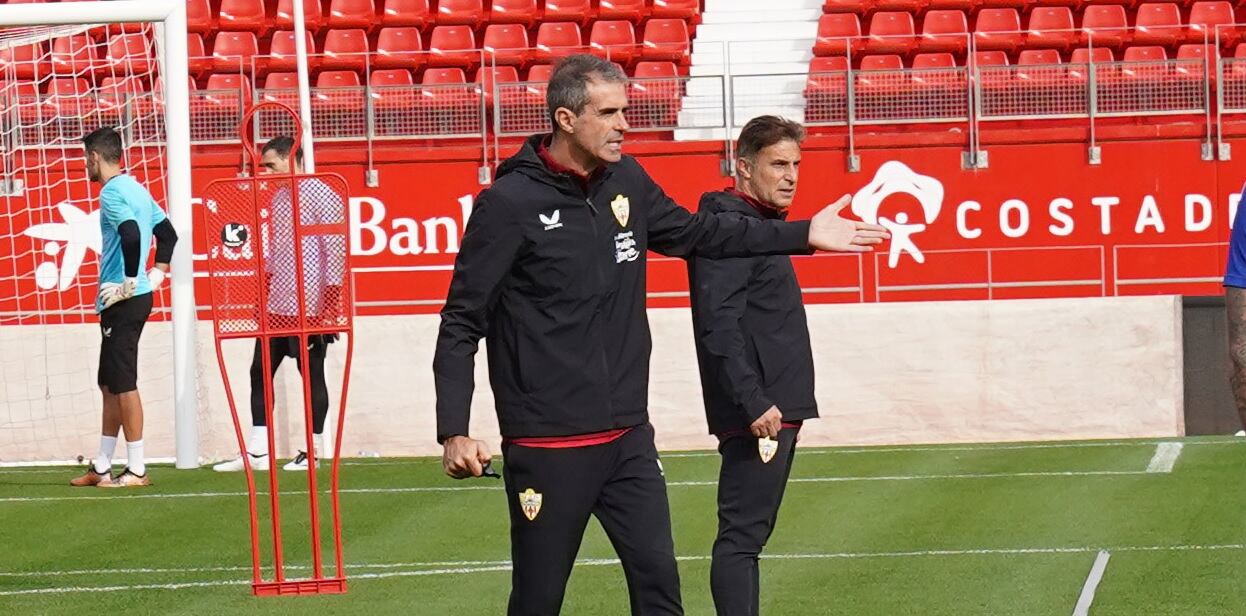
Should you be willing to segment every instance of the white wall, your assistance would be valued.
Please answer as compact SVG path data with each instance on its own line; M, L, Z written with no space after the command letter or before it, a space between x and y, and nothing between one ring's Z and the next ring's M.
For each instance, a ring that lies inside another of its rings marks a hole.
M808 445L922 443L1171 436L1183 434L1181 323L1180 299L1172 296L973 302L939 302L808 306L818 379L818 397L823 419L808 423L801 442ZM93 386L99 339L96 326L0 327L0 394L0 461L92 457L97 445L99 404ZM359 318L343 454L437 455L431 368L437 316ZM713 448L705 431L689 312L684 309L650 310L654 341L650 406L661 449ZM144 335L140 389L148 406L147 451L153 457L172 456L172 381L168 373L170 334L167 324L152 324ZM212 344L210 323L200 325L201 453L207 459L236 455L237 448ZM298 375L291 366L279 373L277 410L283 455L297 449L302 414ZM226 359L244 427L249 423L247 371L253 347L250 341L234 341L226 347ZM482 349L478 363L472 431L496 447L498 439ZM335 416L345 343L330 347L329 378ZM57 375L45 383L41 348L59 349L48 358Z

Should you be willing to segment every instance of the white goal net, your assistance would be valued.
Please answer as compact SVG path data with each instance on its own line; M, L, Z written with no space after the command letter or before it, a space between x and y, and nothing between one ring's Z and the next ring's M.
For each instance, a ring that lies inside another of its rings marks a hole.
M123 168L147 188L169 215L181 237L175 258L173 283L155 293L153 313L140 346L139 385L148 419L148 451L157 457L177 457L181 466L196 458L195 419L203 410L196 382L193 293L189 255L192 239L189 203L189 142L182 126L170 131L166 116L174 105L165 75L176 74L182 81L177 112L185 116L185 71L170 72L167 20L171 13L184 42L184 16L173 7L177 0L132 0L128 2L0 6L0 463L71 460L94 455L100 430L100 397L96 383L100 336L94 310L101 239L98 193L85 172L81 138L99 127L116 127L125 145ZM116 14L95 18L104 21L132 13L134 22L64 24L69 13L86 18L100 8L116 8ZM46 22L60 25L39 25L38 10L48 11Z

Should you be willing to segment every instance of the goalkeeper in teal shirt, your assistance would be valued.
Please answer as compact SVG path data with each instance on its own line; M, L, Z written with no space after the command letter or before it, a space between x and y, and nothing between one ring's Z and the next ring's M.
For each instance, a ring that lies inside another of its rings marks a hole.
M103 400L103 417L100 452L86 473L72 480L71 485L78 487L96 486L106 488L139 487L151 485L146 473L143 449L143 410L137 386L138 343L152 308L152 291L162 285L178 237L165 213L141 184L120 169L123 148L120 135L112 128L101 128L84 137L86 167L90 180L102 185L99 198L102 245L99 267L99 287L95 307L98 314L101 334L98 381ZM121 428L126 433L127 467L118 475L111 474L111 460ZM146 261L154 237L156 241L155 267L140 276L141 267Z

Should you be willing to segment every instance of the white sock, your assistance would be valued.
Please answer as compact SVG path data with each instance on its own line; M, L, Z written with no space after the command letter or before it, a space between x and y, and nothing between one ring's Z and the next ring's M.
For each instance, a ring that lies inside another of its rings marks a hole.
M127 449L127 466L133 474L141 476L145 475L145 465L143 447L143 442L141 439L133 442L127 441L126 445Z
M114 452L117 441L117 436L107 436L101 435L100 442L100 450L94 462L94 469L96 473L101 474L109 473L111 468L111 458Z
M251 433L248 445L248 452L254 456L262 456L268 454L268 430L266 426L252 426Z
M313 441L315 454L318 459L325 455L324 440L323 434L313 434Z

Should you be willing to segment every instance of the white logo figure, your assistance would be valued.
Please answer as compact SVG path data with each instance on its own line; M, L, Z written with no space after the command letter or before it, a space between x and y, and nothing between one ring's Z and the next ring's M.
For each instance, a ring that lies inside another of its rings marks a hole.
M85 212L68 202L61 202L56 208L64 222L32 225L22 233L30 237L48 241L43 250L49 257L62 256L59 268L54 261L41 262L35 269L36 283L40 289L49 290L55 288L61 291L67 290L75 279L89 249L98 255L102 249L102 240L100 228L100 211Z
M110 327L108 328L102 328L102 333L105 338L109 338L111 335L112 328Z
M896 161L889 161L880 166L873 180L853 196L852 211L865 222L884 226L891 234L888 266L893 269L898 265L901 254L907 251L917 263L924 263L924 256L911 237L925 230L939 215L944 195L943 185L937 179L916 173L903 163ZM894 219L878 216L881 205L888 197L899 193L911 195L918 200L925 218L924 222L909 223L908 215L902 212L895 215Z
M548 216L541 214L538 215L541 222L546 226L543 228L547 231L562 227L560 220L560 210L555 210L552 215Z

